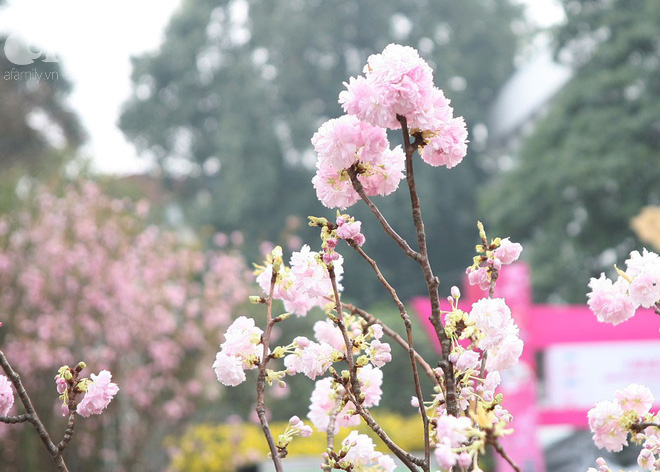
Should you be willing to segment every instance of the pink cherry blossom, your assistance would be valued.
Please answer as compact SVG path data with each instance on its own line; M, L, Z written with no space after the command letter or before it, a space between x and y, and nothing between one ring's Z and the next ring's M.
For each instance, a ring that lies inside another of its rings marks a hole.
M383 378L383 373L380 369L369 364L359 369L357 376L360 383L362 392L365 396L363 405L368 408L370 408L379 404L382 394L382 389L381 389Z
M510 264L518 259L523 249L522 246L518 243L511 242L509 238L505 238L501 240L500 246L494 251L495 257L500 260L502 264Z
M356 115L360 119L370 122L375 125L395 129L401 128L396 115L412 117L424 110L427 103L438 100L433 93L433 81L432 70L413 48L390 44L379 54L370 56L364 70L365 78L352 79L346 84L347 90L339 95L339 101L346 112Z
M490 349L499 345L513 325L513 321L510 310L502 298L483 298L474 303L469 315L470 319L474 321L478 329L484 334L484 338L479 341L478 345L480 349Z
M480 358L479 353L471 350L464 350L457 358L455 363L456 367L459 371L464 372L470 369L474 369L478 365Z
M332 171L339 171L347 169L357 162L371 162L377 159L390 146L384 129L359 121L355 116L345 115L325 122L313 136L312 142L319 158L319 166Z
M394 192L398 187L400 182L405 176L405 155L401 146L397 146L393 149L388 149L382 153L380 160L372 163L368 166L366 171L358 176L367 196L386 196Z
M0 375L0 416L7 416L10 410L14 403L14 395L11 383L7 377L3 375Z
M361 247L365 240L363 233L362 235L361 231L361 221L346 221L341 224L338 224L337 230L337 237L348 240L354 240Z
M427 144L422 148L421 156L424 161L433 166L445 166L448 168L452 168L459 164L467 154L467 130L463 117L458 117L441 126Z
M632 302L636 305L646 308L652 307L656 302L660 301L660 266L656 271L645 271L635 276L629 286L628 292Z
M364 434L360 434L356 431L352 431L342 442L342 449L348 449L345 459L352 462L353 470L357 472L359 471L376 470L386 472L390 472L394 471L396 466L393 459L376 450L373 442L370 437Z
M370 344L366 351L371 358L372 364L376 367L381 367L392 360L391 351L391 346L387 343L383 343L378 340L373 340Z
M326 432L330 422L330 416L335 414L344 392L342 387L337 387L333 388L333 382L331 378L325 378L316 382L315 387L311 396L310 410L307 416L318 431ZM351 415L347 411L355 407L349 402L336 417L334 432L335 434L339 431L340 427L347 426L357 426L360 422L360 417L356 414Z
M484 267L480 267L476 269L469 267L466 271L468 275L468 281L470 285L478 285L481 290L488 290L490 286L490 276L488 270Z
M587 294L588 298L588 306L596 315L598 320L616 325L628 319L634 315L637 307L628 295L627 291L629 284L626 280L620 277L614 284L602 274L599 279L592 278L588 286L593 290Z
M344 209L353 205L361 199L354 189L349 176L345 171L336 171L323 167L317 167L316 173L312 180L319 201L326 207Z
M588 413L589 425L592 432L594 433L593 438L596 445L600 448L605 448L610 451L617 452L622 450L623 446L628 444L627 439L627 431L620 426L619 420L623 413L621 406L617 403L610 401L600 401Z
M315 380L317 376L324 374L331 364L333 352L336 351L328 344L311 342L307 347L300 352L300 370L308 377L313 380Z
M623 410L632 410L641 416L646 415L650 410L654 401L654 397L650 389L645 386L637 384L629 384L626 388L615 391L615 399Z
M317 341L326 343L330 345L335 349L339 351L345 351L346 348L344 339L340 329L335 323L328 319L321 321L317 321L314 325L313 330Z
M243 367L243 361L239 357L227 355L225 352L220 351L216 355L216 359L212 366L216 374L217 380L223 384L229 386L234 386L238 385L246 380L246 376Z
M84 417L88 417L93 414L100 414L108 405L119 390L117 384L111 382L112 376L109 371L103 370L98 375L92 374L90 375L92 382L87 387L85 395L78 405L77 410L78 414Z
M486 369L489 371L502 371L510 368L517 364L523 351L523 341L514 334L508 334L496 348L489 350L489 354L486 360Z

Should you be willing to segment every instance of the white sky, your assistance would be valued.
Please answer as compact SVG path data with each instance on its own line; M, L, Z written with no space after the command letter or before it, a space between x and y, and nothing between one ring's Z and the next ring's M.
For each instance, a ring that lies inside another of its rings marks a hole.
M85 0L10 0L0 10L0 34L19 33L33 45L33 51L41 48L44 53L54 52L68 79L72 81L75 87L70 99L71 106L79 113L90 139L83 152L92 157L96 169L102 172L123 174L137 172L145 168L145 162L138 159L134 147L126 141L117 126L121 106L130 95L131 56L156 49L162 41L164 29L170 17L180 5L181 0L115 0L108 2ZM562 18L555 0L520 0L530 5L530 16L541 25L553 24Z

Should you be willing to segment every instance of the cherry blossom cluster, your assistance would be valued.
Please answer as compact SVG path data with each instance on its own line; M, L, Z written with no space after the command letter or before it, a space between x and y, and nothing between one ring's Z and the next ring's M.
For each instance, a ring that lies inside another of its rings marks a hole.
M388 195L397 189L400 180L404 178L405 155L400 145L391 150L385 129L401 129L403 119L411 131L423 160L433 166L455 167L467 153L467 131L463 117L453 118L453 110L443 92L433 84L433 71L414 48L391 44L381 53L370 56L363 75L349 80L344 91L339 94L339 101L347 115L326 121L311 139L318 156L316 174L312 181L320 201L327 207L348 208L360 199L351 182L350 169L355 173L367 196Z
M261 336L263 332L260 328L256 327L254 319L241 316L236 319L228 328L224 335L225 340L221 345L221 349L217 354L213 367L218 381L228 386L236 386L246 380L245 370L255 369L261 359L263 351L261 344Z
M85 366L85 363L79 363L75 369L68 366L63 366L59 369L58 374L55 378L57 390L63 403L61 410L63 415L69 414L69 408L72 401L77 404L76 411L80 416L87 417L94 414L101 414L106 409L108 405L119 390L119 388L116 383L111 382L112 376L110 372L106 370L102 370L98 375L92 373L89 378L78 379L78 375ZM84 397L78 402L75 401L75 396L84 392Z
M330 120L322 125L312 138L312 143L318 155L317 170L312 182L316 190L318 199L328 208L348 208L361 198L353 188L348 169L354 166L359 167L358 178L364 188L367 195L372 196L378 195L385 196L390 194L398 188L400 180L404 178L405 156L400 145L391 150L385 129L366 123L351 115L345 115L339 118Z
M660 412L653 413L649 412L654 402L654 397L651 391L643 385L632 384L627 387L616 391L614 402L609 400L598 402L588 413L590 429L594 433L593 438L596 446L615 452L621 451L623 447L628 445L628 437L631 436L632 442L644 445L638 457L638 464L645 470L660 471ZM605 464L599 464L602 470Z
M489 243L482 223L478 222L479 233L482 243L476 246L477 255L473 259L473 265L467 268L468 280L471 285L478 285L481 290L489 290L491 283L497 276L497 271L504 265L510 264L516 261L519 257L522 251L522 246L518 243L511 242L508 237L504 239L498 238L494 238Z
M458 308L458 302L461 293L454 287L454 295L448 298L452 306L452 310L445 315L445 329L448 335L453 341L452 353L449 358L461 372L479 371L479 366L482 362L486 370L490 372L506 370L517 364L523 349L523 342L519 337L519 329L513 319L511 311L503 298L483 298L474 303L469 313L463 311ZM459 340L469 341L468 348L463 347ZM479 349L481 354L473 349Z
M518 336L518 329L504 300L499 298L485 298L474 303L469 313L459 309L460 291L454 286L449 301L453 309L445 315L445 330L452 341L452 349L449 359L454 366L457 382L456 386L461 416L448 415L443 388L437 387L433 399L423 405L430 420L436 459L443 470L448 470L457 465L464 467L475 466L489 439L503 436L512 432L505 428L512 418L508 411L501 406L503 395L494 393L501 381L500 371L508 369L516 365L522 352L523 343ZM442 369L435 369L436 378L441 379L443 374ZM411 404L419 409L418 397L413 397Z
M291 266L285 266L280 262L280 267L276 267L277 281L274 287L274 299L282 300L286 311L304 317L312 307L324 307L329 301L328 297L332 295L332 287L327 268L325 254L313 251L305 244L300 251L293 252L289 262ZM257 266L257 282L267 295L269 290L273 269L274 260L282 257L282 249L278 246L273 254L269 254L264 266ZM343 258L335 252L336 256L331 257L327 262L332 264L339 283L343 272Z
M14 403L14 395L12 385L8 378L4 375L0 375L0 416L7 416L9 413Z
M342 442L341 447L339 451L329 451L323 454L327 462L327 468L334 469L352 471L374 471L391 472L395 470L396 465L393 459L387 455L375 450L375 446L370 437L364 434L360 434L356 431L352 431Z
M638 308L642 307L646 308L655 307L656 311L660 311L660 255L643 249L641 254L637 251L632 251L626 263L626 272L617 268L618 276L614 282L603 274L597 279L592 277L589 284L591 291L587 294L589 307L595 314L599 321L616 325L632 317Z

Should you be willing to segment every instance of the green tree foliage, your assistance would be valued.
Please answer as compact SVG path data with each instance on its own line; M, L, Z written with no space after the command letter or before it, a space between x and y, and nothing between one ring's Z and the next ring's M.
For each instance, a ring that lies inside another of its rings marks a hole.
M77 116L68 106L65 100L71 89L71 85L62 72L58 62L45 62L39 58L29 65L16 65L7 58L4 52L6 37L0 36L0 133L0 213L9 209L14 203L16 182L23 176L35 177L46 176L58 171L73 156L73 152L80 145L85 137Z
M640 247L629 226L629 221L647 204L660 203L660 3L652 0L610 0L568 1L564 2L568 20L558 33L557 52L560 58L569 59L574 66L574 76L555 99L547 115L535 125L533 134L524 142L514 169L502 175L497 184L483 193L481 197L493 220L506 232L531 242L531 260L537 297L543 300L553 295L568 301L584 302L588 277L610 269L615 262L621 264L632 247Z
M186 206L187 217L199 225L209 224L222 231L245 230L250 251L259 240L272 239L282 230L287 215L334 215L318 204L310 181L314 171L310 138L322 122L341 113L337 100L342 82L359 73L369 54L380 52L391 41L415 46L436 70L436 81L471 127L483 119L483 112L511 70L517 42L510 25L520 19L520 10L504 0L478 0L431 2L420 0L367 0L358 2L300 1L188 0L171 21L161 50L134 59L134 94L124 111L119 125L138 148L154 158L166 179L191 203ZM470 188L481 178L473 157L451 172L418 164L422 198L426 197L425 215L432 250L443 283L456 282L469 262L473 241L458 235L474 230L474 199ZM408 272L419 270L396 256L398 249L375 229L378 223L362 209L350 208L367 224L367 251L391 256L383 271L402 285L403 296L420 289L407 286ZM396 227L406 226L411 219L407 192L402 188L394 198L377 202ZM346 282L370 279L366 263L352 264ZM361 286L362 300L373 299L384 294ZM300 234L313 242L314 232L304 231ZM405 235L415 242L413 231ZM478 148L479 139L471 138Z

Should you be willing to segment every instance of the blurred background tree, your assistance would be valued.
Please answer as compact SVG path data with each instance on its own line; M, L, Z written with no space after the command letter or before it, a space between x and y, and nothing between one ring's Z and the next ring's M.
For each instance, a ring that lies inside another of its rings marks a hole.
M15 204L16 188L17 183L22 177L39 178L60 172L73 157L75 152L85 139L85 135L77 115L66 102L72 86L63 73L58 62L45 62L40 60L28 65L17 65L12 63L3 52L0 56L0 129L0 213L7 211ZM0 50L4 51L7 36L0 36Z
M155 160L164 182L181 195L186 220L199 228L208 225L219 231L243 230L247 236L245 250L253 255L259 241L270 239L281 244L300 230L306 215L334 215L317 202L310 180L314 172L310 138L322 122L341 113L337 100L343 81L360 72L369 54L378 53L391 41L416 46L435 70L437 84L446 91L458 115L464 115L471 129L471 155L461 167L448 171L427 169L419 178L432 257L444 287L457 283L469 262L476 237L473 187L484 177L474 158L484 145L483 113L512 69L522 22L521 8L503 0L471 0L460 2L438 2L432 6L423 0L343 2L299 1L189 0L172 19L160 51L133 59L134 92L121 117L120 127L141 152ZM404 258L359 204L349 210L366 222L367 252L386 255L383 270L404 297L417 293L417 268ZM348 295L368 304L386 295L365 264L348 253L346 285L352 287ZM382 206L396 228L406 228L411 220L407 192L402 189ZM314 232L300 233L316 245ZM401 231L414 242L413 231Z
M621 264L630 250L641 247L629 225L630 220L645 206L660 203L660 69L660 2L640 0L563 0L568 21L557 31L555 52L560 59L572 65L574 76L552 103L547 115L535 125L533 132L524 142L513 169L496 178L494 184L481 193L481 203L500 232L528 240L526 251L532 267L536 299L584 303L586 290L585 281L602 271L611 271L614 263Z

